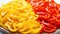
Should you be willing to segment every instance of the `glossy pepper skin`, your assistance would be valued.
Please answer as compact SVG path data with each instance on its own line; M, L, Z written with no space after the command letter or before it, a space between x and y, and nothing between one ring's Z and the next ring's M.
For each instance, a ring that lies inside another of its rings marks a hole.
M43 28L42 32L53 32L58 28L60 27L60 4L58 4L53 0L25 0L29 3L30 3L34 10L35 14L38 14L40 16L37 18L37 22L38 20L42 25L43 23L43 27L42 30Z

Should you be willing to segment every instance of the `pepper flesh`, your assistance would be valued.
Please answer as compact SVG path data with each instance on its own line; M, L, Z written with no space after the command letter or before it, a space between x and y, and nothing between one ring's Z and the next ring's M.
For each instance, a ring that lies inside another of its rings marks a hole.
M26 0L27 2L31 4L34 10L35 14L38 14L40 16L37 18L37 22L38 21L42 24L44 25L42 32L53 32L58 28L60 27L60 4L58 4L53 0Z

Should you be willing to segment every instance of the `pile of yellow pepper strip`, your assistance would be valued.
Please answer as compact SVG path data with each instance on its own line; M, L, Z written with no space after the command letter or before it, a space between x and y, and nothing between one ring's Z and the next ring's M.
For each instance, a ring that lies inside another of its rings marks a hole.
M3 5L0 9L0 26L1 26L7 30L11 31L12 32L18 32L22 34L38 34L38 31L39 33L42 27L42 25L38 22L37 22L36 18L37 20L38 15L34 14L34 12L31 5L29 4L24 0L14 0L12 1L7 4Z

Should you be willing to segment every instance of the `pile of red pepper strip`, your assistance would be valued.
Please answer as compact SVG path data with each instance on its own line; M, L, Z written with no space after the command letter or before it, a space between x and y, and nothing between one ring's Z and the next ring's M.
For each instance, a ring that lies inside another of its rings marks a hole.
M39 15L38 19L36 20L38 21L42 24L43 24L42 32L50 32L48 33L53 32L56 30L56 29L60 27L60 4L58 4L55 2L53 1L55 0L25 0L28 2L32 5L33 8L35 13Z

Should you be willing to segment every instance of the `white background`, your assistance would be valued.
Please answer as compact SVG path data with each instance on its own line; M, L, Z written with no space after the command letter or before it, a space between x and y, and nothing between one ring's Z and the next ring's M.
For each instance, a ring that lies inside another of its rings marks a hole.
M4 4L6 4L12 0L0 0L0 7L2 6L2 2Z

